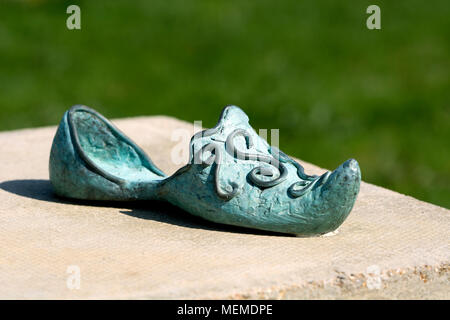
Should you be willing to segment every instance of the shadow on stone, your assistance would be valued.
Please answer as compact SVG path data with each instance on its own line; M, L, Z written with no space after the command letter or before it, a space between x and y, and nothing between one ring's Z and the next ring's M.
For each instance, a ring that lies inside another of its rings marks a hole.
M150 220L191 228L225 232L271 236L292 236L284 234L219 224L207 221L192 215L181 209L166 202L160 201L135 201L131 202L117 201L100 201L78 200L58 197L53 191L50 181L41 179L28 180L11 180L0 183L0 188L8 192L21 196L37 200L72 205L78 205L100 207L107 207L121 209L120 212L131 217Z

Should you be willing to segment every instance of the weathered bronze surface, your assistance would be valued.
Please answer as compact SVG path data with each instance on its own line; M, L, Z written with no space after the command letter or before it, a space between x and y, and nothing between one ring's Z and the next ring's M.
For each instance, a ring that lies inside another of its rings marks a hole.
M165 200L180 207L194 215L215 222L272 231L302 235L314 235L327 233L339 227L350 213L359 191L361 175L357 161L353 159L347 160L335 170L319 176L312 176L305 174L302 166L278 149L272 147L254 131L249 124L247 115L237 106L229 106L224 109L216 126L196 134L191 138L189 163L169 177L156 167L143 151L104 117L95 111L84 106L75 106L64 114L53 142L50 158L50 179L56 193L61 196L80 199L99 200Z

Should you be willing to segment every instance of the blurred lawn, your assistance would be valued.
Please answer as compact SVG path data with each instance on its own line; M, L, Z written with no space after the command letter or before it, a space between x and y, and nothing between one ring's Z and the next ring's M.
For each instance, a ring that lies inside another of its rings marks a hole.
M248 114L255 128L280 128L280 146L285 152L331 170L351 156L360 162L364 180L450 208L450 85L449 81L450 41L450 4L449 0L357 1L277 1L261 0L185 1L150 0L132 1L8 1L0 0L0 130L57 124L65 110L74 104L81 103L93 107L109 118L164 114L191 121L202 120L206 127L214 126L221 109L228 104L240 105ZM69 31L66 27L66 9L69 4L79 4L82 12L82 31ZM371 3L381 6L382 30L368 30L365 25L366 9Z

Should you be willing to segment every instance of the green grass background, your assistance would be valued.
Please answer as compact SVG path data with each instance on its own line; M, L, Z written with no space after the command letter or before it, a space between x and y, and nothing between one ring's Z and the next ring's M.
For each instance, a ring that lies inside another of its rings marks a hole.
M450 208L450 97L449 90L450 4L449 0L357 1L336 1L210 0L206 1L170 0L10 1L0 0L0 130L57 124L65 110L78 102L93 107L109 118L164 114L189 121L202 120L205 127L214 126L223 105L236 104L248 113L254 128L280 128L280 148L291 155L330 169L351 157L359 160L364 180L443 206ZM81 8L82 30L70 32L66 27L68 4L78 4ZM365 23L368 16L365 11L371 3L381 6L382 30L367 30Z

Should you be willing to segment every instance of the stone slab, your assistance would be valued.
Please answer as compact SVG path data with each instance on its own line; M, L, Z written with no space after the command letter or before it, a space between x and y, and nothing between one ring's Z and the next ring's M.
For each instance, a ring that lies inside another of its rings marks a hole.
M134 299L261 298L396 298L420 299L427 298L450 299L450 258L450 210L363 182L360 193L353 211L335 235L310 238L303 238L217 225L195 218L168 204L151 202L129 203L100 203L68 201L54 197L48 177L48 158L55 127L0 132L0 299L26 298L53 299L130 298ZM162 116L119 119L115 124L140 145L161 169L170 174L181 166L168 160L180 142L172 138L175 130L193 130L192 124ZM67 284L70 278L69 266L77 266L80 271L80 289L70 289ZM321 173L322 169L301 161L308 173ZM181 151L186 162L188 140Z

